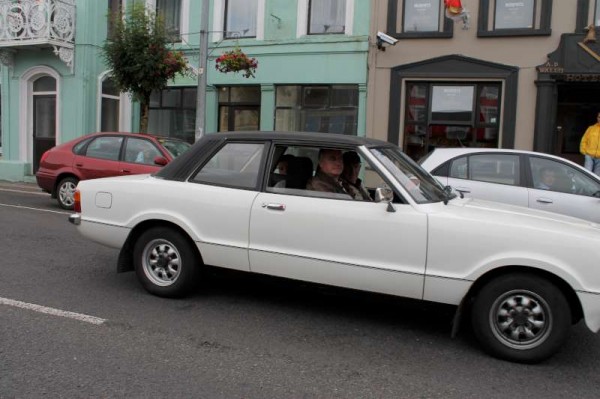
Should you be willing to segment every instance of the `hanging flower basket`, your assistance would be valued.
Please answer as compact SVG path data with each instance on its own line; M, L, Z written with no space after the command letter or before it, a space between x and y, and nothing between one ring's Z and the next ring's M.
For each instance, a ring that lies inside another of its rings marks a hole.
M255 58L249 58L238 46L232 50L225 52L215 60L215 68L222 73L235 72L235 73L243 71L243 76L246 78L254 77L258 63Z

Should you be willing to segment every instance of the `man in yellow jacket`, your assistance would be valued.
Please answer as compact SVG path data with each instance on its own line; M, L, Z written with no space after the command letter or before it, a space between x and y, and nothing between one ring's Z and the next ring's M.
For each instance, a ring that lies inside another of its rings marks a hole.
M580 151L585 157L584 167L587 169L600 176L600 113L597 114L597 123L588 127L582 138L580 145Z

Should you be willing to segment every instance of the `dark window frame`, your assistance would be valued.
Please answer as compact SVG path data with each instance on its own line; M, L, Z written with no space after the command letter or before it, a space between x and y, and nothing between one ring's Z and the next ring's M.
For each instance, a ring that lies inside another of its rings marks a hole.
M260 126L261 106L262 103L261 98L262 94L260 85L251 85L258 88L259 96L257 101L240 101L234 102L231 100L232 94L232 88L245 87L238 85L230 85L226 86L219 86L217 90L227 89L227 101L221 101L218 95L218 112L217 119L218 123L217 130L218 132L229 131L234 131L235 124L234 123L234 113L230 111L228 118L228 130L221 130L220 124L223 108L227 107L231 110L242 109L258 109L258 126Z
M151 100L148 106L148 110L149 114L154 110L158 111L163 110L168 110L184 112L185 111L196 110L196 103L194 102L193 106L184 107L184 103L183 98L185 90L197 90L197 86L168 86L161 90L152 92L152 95L154 95L158 92L159 97L158 101L159 105L158 107L152 105L152 101ZM180 106L163 106L163 91L179 91L179 98ZM171 134L171 132L161 132L164 136L178 138L188 142L193 143L193 141ZM197 98L197 91L196 93L193 98ZM191 137L192 140L195 140L195 137Z
M354 130L348 135L357 135L358 131L359 105L359 89L358 85L352 84L281 84L275 86L275 101L273 118L274 116L274 126L276 126L278 110L296 110L300 112L304 110L319 110L328 111L333 110L350 111L354 111ZM343 86L352 87L356 89L356 106L332 106L332 92L335 87L340 87ZM285 86L300 87L300 93L297 105L293 105L279 106L277 96L277 88ZM324 108L317 105L313 106L309 105L305 105L305 90L312 88L323 88L323 87L328 89L327 100L327 106ZM330 116L325 116L321 122L321 126L325 125L329 125Z
M438 31L422 32L397 32L398 12L398 2L403 1L403 20L404 18L404 0L388 0L387 34L397 39L417 39L440 38L448 39L453 37L454 23L452 19L443 17L442 29ZM443 0L439 0L440 12L444 13ZM402 21L402 29L404 29L404 21Z
M480 0L478 18L478 25L477 36L482 38L489 37L501 37L524 36L550 36L552 32L551 29L552 5L552 0L534 0L534 12L533 21L535 25L537 19L536 14L539 1L541 5L539 26L535 26L531 29L527 28L523 28L495 29L495 27L489 28L490 0ZM494 27L495 25L495 8L494 11ZM494 7L496 3L494 0Z

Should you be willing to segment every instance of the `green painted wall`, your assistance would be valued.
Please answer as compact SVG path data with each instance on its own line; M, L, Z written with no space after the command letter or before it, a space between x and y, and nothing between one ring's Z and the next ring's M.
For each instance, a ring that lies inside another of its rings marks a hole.
M366 123L366 97L368 40L371 0L354 0L353 35L317 35L296 37L298 12L297 0L265 0L264 40L249 39L231 40L210 43L207 72L208 87L206 94L206 133L217 131L218 101L216 87L222 85L261 85L261 130L272 130L275 101L274 88L277 84L357 84L359 88L359 110L358 135L364 135ZM31 164L22 158L23 149L20 137L20 109L24 102L20 97L21 77L31 68L42 65L52 68L60 75L59 107L60 113L59 138L63 142L97 130L99 77L107 70L100 52L107 30L107 1L77 0L75 60L73 73L48 47L37 51L20 50L16 54L13 67L1 66L2 124L3 156L0 160L0 179L19 180L31 180ZM238 45L250 56L257 58L259 65L255 79L246 79L238 74L222 74L214 69L214 60L223 52ZM201 0L190 0L189 21L189 33L187 40L174 46L183 50L193 66L198 65ZM176 86L197 86L197 78L178 78L169 84ZM139 107L134 105L132 112L132 131L139 130ZM213 0L210 0L210 31L212 31Z

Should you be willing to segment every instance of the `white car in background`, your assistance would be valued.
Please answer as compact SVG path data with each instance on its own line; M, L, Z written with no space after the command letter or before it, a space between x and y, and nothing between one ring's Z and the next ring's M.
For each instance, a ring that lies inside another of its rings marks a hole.
M497 203L456 197L393 144L359 137L318 133L270 132L243 132L208 135L156 174L108 178L80 181L75 194L75 213L69 219L85 237L120 250L117 271L134 270L143 287L152 294L168 297L185 295L195 288L206 265L448 304L457 306L457 326L462 314L469 316L474 331L483 348L496 357L523 362L538 362L554 354L566 340L571 325L583 319L592 332L600 331L600 226L580 219ZM328 157L332 150L360 157L359 173L372 198L359 201L346 194L315 191L306 183L317 171L318 161L340 163L339 158ZM289 158L285 175L277 166L284 155Z
M444 185L450 186L456 191L467 197L494 201L559 213L600 223L600 177L571 161L552 155L537 152L502 149L460 148L437 148L419 161L421 166L432 174Z

